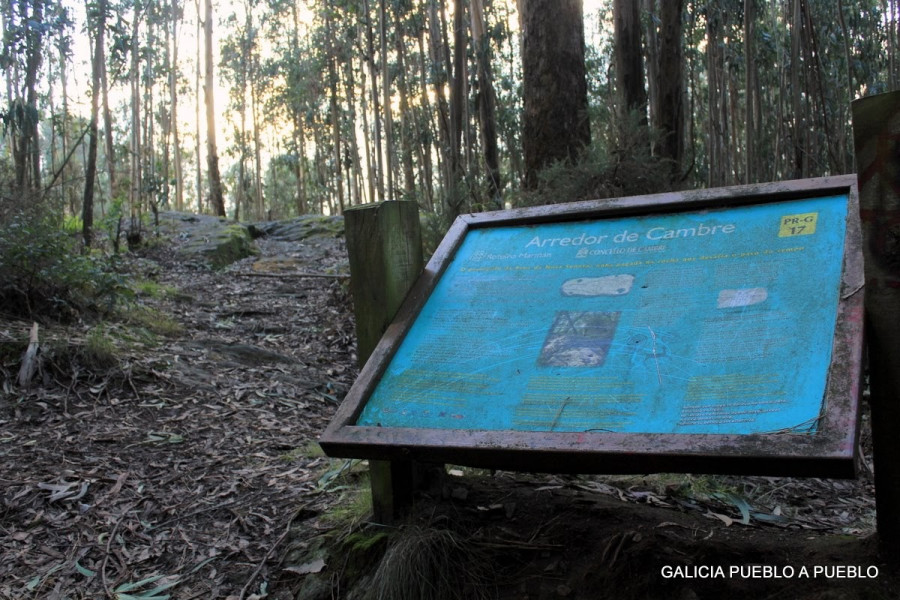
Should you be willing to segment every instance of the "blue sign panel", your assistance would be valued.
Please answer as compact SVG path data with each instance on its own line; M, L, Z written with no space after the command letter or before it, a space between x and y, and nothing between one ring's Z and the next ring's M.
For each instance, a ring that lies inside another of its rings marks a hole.
M467 235L376 386L356 424L364 426L565 432L682 433L686 434L815 433L822 412L839 298L848 198L844 195L715 210L527 226L474 228Z

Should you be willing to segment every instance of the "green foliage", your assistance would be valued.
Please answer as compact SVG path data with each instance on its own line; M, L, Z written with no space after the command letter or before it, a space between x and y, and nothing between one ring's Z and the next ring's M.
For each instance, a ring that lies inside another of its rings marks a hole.
M538 189L531 191L522 191L516 201L517 205L532 206L562 203L584 200L609 198L663 192L672 189L671 170L661 159L650 155L647 130L636 125L621 133L620 139L628 141L627 145L620 142L615 150L608 152L606 143L596 142L585 149L577 163L562 161L550 165L539 174Z
M123 305L119 311L119 318L127 324L146 331L150 335L142 336L148 342L153 334L165 336L174 336L180 334L183 327L171 317L156 310L136 302L130 302Z
M124 198L118 197L112 200L106 213L100 221L100 226L107 234L113 246L115 252L119 253L120 239L122 232L122 219L124 215Z
M178 291L174 287L160 284L155 281L148 279L139 279L132 282L131 287L137 296L142 297L157 298L170 297L175 295Z
M101 368L114 366L118 362L117 355L117 350L105 327L99 325L92 328L88 334L81 352L84 359L92 366Z
M16 213L0 231L0 311L10 315L64 321L85 313L106 313L113 307L124 283L122 277L109 268L109 264L100 257L80 254L75 240L50 219L32 214Z
M83 224L82 219L78 216L66 215L63 220L62 225L63 232L72 235L81 235L83 228Z
M432 256L449 228L450 224L446 220L443 215L426 211L420 211L420 221L423 250L423 255L426 261Z

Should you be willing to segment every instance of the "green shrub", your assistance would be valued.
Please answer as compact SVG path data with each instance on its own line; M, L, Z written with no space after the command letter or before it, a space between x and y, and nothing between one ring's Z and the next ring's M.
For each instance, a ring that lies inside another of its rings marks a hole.
M78 239L69 235L50 219L33 214L16 213L9 218L0 230L0 311L10 315L53 320L70 320L81 314L90 312L103 313L111 309L119 292L123 289L123 279L111 270L103 258L79 253Z

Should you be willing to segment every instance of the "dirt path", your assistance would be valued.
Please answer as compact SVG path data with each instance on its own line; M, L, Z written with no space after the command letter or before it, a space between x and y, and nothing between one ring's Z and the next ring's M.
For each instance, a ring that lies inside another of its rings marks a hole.
M121 339L112 325L107 332L116 344L115 362L102 369L78 355L92 332L76 327L45 332L70 350L48 354L43 368L45 385L3 406L0 422L0 598L101 598L113 590L138 596L172 583L172 598L250 597L272 587L288 544L300 544L297 527L336 499L317 490L323 460L312 444L354 377L353 330L344 279L241 276L237 273L273 274L272 270L346 272L346 256L339 238L319 237L305 243L260 240L262 254L217 272L177 256L168 242L131 265L165 290L159 297L138 299L178 322L169 335L147 333L147 339ZM3 331L11 332L28 324L6 323ZM133 337L140 326L118 332ZM269 598L291 598L287 591Z

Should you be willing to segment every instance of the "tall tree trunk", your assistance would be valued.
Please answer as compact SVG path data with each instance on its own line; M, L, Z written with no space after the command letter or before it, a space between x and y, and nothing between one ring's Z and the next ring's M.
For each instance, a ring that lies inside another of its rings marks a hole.
M171 5L172 17L172 59L170 67L170 78L169 82L170 94L171 127L172 135L173 157L175 176L175 206L178 211L184 210L184 189L183 170L178 122L178 95L177 91L178 81L178 25L180 18L179 12L180 8L178 0L172 0Z
M427 209L434 211L433 165L432 156L432 141L434 137L431 125L432 108L428 92L428 82L425 65L426 55L424 39L425 35L425 28L419 31L417 39L419 53L418 54L420 100L423 109L421 114L425 116L425 130L421 132L421 119L416 120L416 139L420 141L416 145L419 156L419 163L423 171L422 177Z
M70 120L68 100L68 70L67 68L68 58L63 48L61 46L59 55L62 98L61 97L62 109L61 138L61 151L63 157L67 157L69 153L70 143L70 130L69 126ZM67 199L70 209L71 214L75 214L75 200L76 196L74 190L70 191L70 186L66 186L64 193ZM62 168L65 172L71 170L64 164Z
M537 187L539 171L554 161L563 160L575 161L590 139L584 56L585 49L582 4L581 0L521 0L520 20L523 39L524 112L523 145L525 157L525 187L531 189Z
M620 94L620 113L623 118L633 112L638 113L638 123L644 126L647 122L647 97L644 85L644 73L642 57L639 3L635 0L614 0L613 4L615 43L615 60L616 78Z
M132 236L139 236L139 226L138 222L142 201L142 155L141 134L142 130L141 115L141 90L139 60L139 31L140 15L138 7L135 7L132 23L131 41L132 45L130 82L131 88L131 169L131 185L129 197L130 219L130 231Z
M255 211L257 219L261 220L266 219L265 199L263 191L262 178L261 146L262 146L260 135L261 125L259 118L259 101L257 85L253 84L250 86L251 100L251 115L253 123L254 161L255 166L254 183ZM253 75L254 82L259 72L256 58L251 52L251 71Z
M376 185L377 177L376 164L377 158L373 157L372 143L370 139L370 127L368 119L369 112L368 103L368 93L365 63L360 65L360 75L361 79L360 86L360 98L363 126L363 139L365 155L367 190L367 202L375 202L377 198L376 193Z
M210 203L217 216L226 216L221 179L219 171L216 135L214 91L213 40L213 17L212 0L205 0L204 38L205 44L205 77L204 94L206 109L207 139L207 156L210 192Z
M382 100L384 115L385 161L386 187L387 198L393 200L397 199L394 181L395 170L394 159L393 121L391 101L391 79L389 75L387 49L387 15L386 0L380 0L379 7L379 17L380 27L379 31L380 47L380 62L382 77L382 90L383 96Z
M660 107L660 92L659 87L661 75L662 62L660 35L665 35L662 30L665 26L662 20L661 10L666 10L665 6L659 7L659 0L641 0L641 9L645 15L646 29L645 43L643 43L647 77L647 92L649 112L649 122L656 128L661 119L657 113ZM683 0L675 0L680 5ZM664 0L662 4L668 4Z
M195 62L196 66L194 83L195 113L194 117L195 151L195 189L198 214L202 214L204 205L203 198L202 142L200 110L201 70L201 47L205 44L201 33L202 25L200 0L195 0L197 19L195 33L196 45Z
M443 7L437 0L428 0L428 19L429 55L434 78L433 87L438 109L436 116L439 145L438 153L441 188L446 196L451 188L450 153L451 144L450 139L450 112L445 93L448 77L447 63L446 30L444 26Z
M374 35L371 14L371 9L368 0L363 0L363 4L366 22L366 37L367 59L371 80L372 113L374 121L374 136L376 167L376 187L379 201L385 201L385 161L383 152L380 107L377 78L378 71L375 64Z
M460 213L465 200L461 184L463 171L462 162L462 138L464 123L464 106L467 97L466 88L467 75L466 70L466 39L464 23L465 5L465 0L456 0L453 21L454 42L450 105L450 186L447 193L445 213L451 223Z
M345 206L342 166L342 160L340 126L340 115L338 99L338 79L336 63L337 59L334 38L331 8L326 6L325 13L326 35L328 39L328 55L326 59L327 63L329 94L329 110L332 133L332 159L334 163L334 174L336 186L336 199L339 212L343 213Z
M362 191L360 188L362 177L362 170L357 137L355 134L349 136L351 170L350 179L350 205L357 205L361 203ZM353 62L352 58L345 63L344 67L349 115L351 125L350 130L356 132L357 109L356 104L356 87Z
M306 213L307 200L306 196L304 171L305 151L304 146L305 140L302 114L296 99L293 99L290 106L293 126L292 131L292 138L295 156L296 200L297 215L302 215ZM300 47L299 38L300 20L296 2L291 2L292 22L292 49L299 54Z
M18 107L15 126L17 135L13 139L13 149L15 185L20 194L27 195L37 192L40 188L40 152L38 132L39 126L36 85L42 60L43 23L43 0L32 0L32 2L17 3L21 12L21 28L24 33L25 57L25 68L22 103ZM11 89L9 98L13 98ZM31 13L27 13L30 5ZM8 86L13 82L8 80Z
M99 0L94 35L94 46L92 57L91 114L89 128L89 140L88 157L85 172L85 181L82 205L82 234L84 246L89 249L92 243L93 233L93 211L94 187L97 169L98 131L99 105L101 81L101 76L105 59L104 53L105 23L107 8L107 0Z
M751 183L756 181L756 145L757 129L754 117L759 99L756 95L756 67L755 44L756 0L744 0L744 21L743 25L744 33L745 57L745 169L744 183Z
M105 154L106 158L108 175L108 195L110 202L118 197L117 178L115 164L115 154L112 115L109 104L109 85L108 81L106 61L104 60L101 66L102 107L104 123Z
M406 75L407 67L407 59L405 45L405 33L399 10L395 12L395 45L398 63L398 85L400 116L400 130L401 162L403 170L404 189L403 194L404 198L411 197L415 192L415 183L411 136L411 116L409 102L409 89Z
M848 30L844 16L843 0L837 0L837 9L839 22L842 34L846 67L847 105L849 111L850 102L854 100L855 93L853 87L853 65L851 59L850 40ZM844 173L856 171L855 161L855 153L848 151L848 140L850 137L847 132L847 125L850 119L842 118L840 127L841 135L841 153L843 158L842 169Z
M481 135L485 164L487 171L489 196L495 208L500 208L502 204L500 196L502 187L500 178L499 157L497 138L495 108L496 102L491 65L491 52L489 40L485 35L485 24L483 0L471 0L471 24L477 64L479 121L481 125Z
M164 22L163 27L164 34L163 44L164 52L163 61L166 71L166 85L168 89L169 104L161 106L159 118L162 130L162 150L163 154L162 161L162 187L163 199L171 207L180 211L170 192L172 155L170 149L170 141L173 125L171 105L173 80L172 76L174 64L172 58L171 46L172 42L171 30L168 23ZM174 14L168 16L174 20Z
M708 164L708 176L707 185L711 187L724 185L727 174L727 162L725 144L727 124L726 122L727 108L724 101L725 90L724 73L724 59L722 49L720 45L722 25L722 14L719 7L709 4L707 10L707 37L706 41L708 94L708 148L707 152Z
M671 174L673 178L680 178L682 169L685 131L683 114L684 80L682 20L683 0L663 0L660 4L660 30L658 55L659 61L658 74L656 120L654 124L659 131L661 138L657 146L657 156L671 163Z
M30 130L30 142L29 147L32 179L30 183L32 190L37 191L41 189L41 155L39 133L39 122L37 108L37 94L36 85L42 58L42 46L43 38L42 27L30 27L26 38L27 42L26 73L25 86L27 107L34 107L34 117L29 124ZM42 26L43 22L43 0L32 0L32 14L31 21Z
M805 125L803 117L802 91L800 78L801 74L801 63L800 58L802 25L801 0L792 0L791 7L792 11L791 24L791 85L793 121L792 137L793 153L793 178L797 179L805 176L806 153L805 142Z

